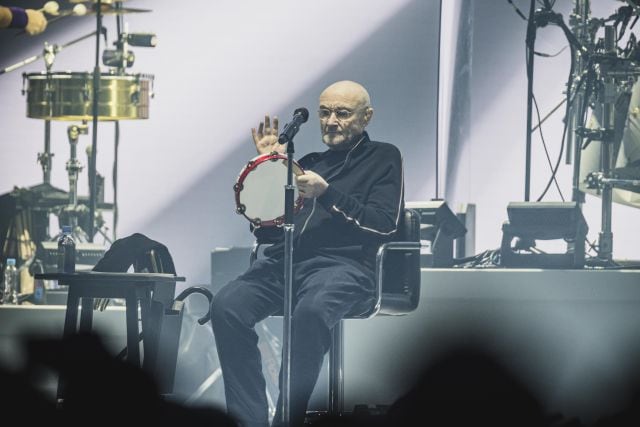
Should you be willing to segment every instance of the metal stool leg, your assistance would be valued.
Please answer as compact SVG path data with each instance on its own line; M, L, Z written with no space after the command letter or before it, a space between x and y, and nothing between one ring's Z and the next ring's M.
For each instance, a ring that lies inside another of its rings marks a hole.
M127 296L125 297L126 305L126 319L127 341L127 360L136 366L141 367L139 344L138 308L138 301L136 295L135 289L127 290Z
M343 319L334 328L332 332L332 340L329 358L329 414L334 415L339 415L343 413L344 409L344 388L343 365Z

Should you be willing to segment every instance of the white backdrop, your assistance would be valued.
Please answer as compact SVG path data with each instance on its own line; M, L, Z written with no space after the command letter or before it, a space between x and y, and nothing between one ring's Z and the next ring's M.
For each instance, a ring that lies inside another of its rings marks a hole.
M232 186L240 169L254 154L249 132L267 112L287 121L295 108L304 106L314 111L318 93L336 79L357 79L370 89L375 112L370 129L371 137L396 143L405 155L406 200L424 200L434 197L434 159L438 1L401 0L397 1L332 0L300 2L283 0L267 4L259 1L185 1L178 7L166 1L130 0L128 6L154 10L150 13L125 15L131 31L158 33L157 48L133 48L137 62L128 72L155 74L155 95L148 120L122 121L119 170L119 238L138 231L166 244L174 256L179 273L193 283L209 282L209 253L214 247L250 245L247 221L234 213ZM459 203L477 204L476 252L499 247L507 203L524 199L525 127L526 123L525 22L518 17L507 2L473 2L472 45L468 140L462 147L458 161L442 169L441 189L454 210ZM43 176L35 157L43 148L43 122L25 117L26 99L21 94L22 72L43 71L42 60L0 78L0 193L41 182ZM71 18L52 25L43 35L14 37L8 30L0 36L0 68L41 52L44 42L63 44L93 30L92 18ZM543 116L562 100L569 65L569 49L552 58L535 58L535 91ZM633 226L640 214L636 209L616 204L613 210L614 258L638 259L639 228ZM444 2L447 13L443 22L442 106L450 105L450 90L457 26L455 13L460 2ZM93 68L94 40L87 40L58 53L54 70L89 71ZM64 164L69 156L65 122L52 122L53 184L67 190L68 186ZM99 126L98 172L106 176L107 201L111 199L111 169L113 165L113 124L104 123ZM538 197L550 174L537 133L533 139L531 199ZM550 26L538 30L536 50L557 54L567 43L559 28ZM323 149L317 124L311 119L298 134L297 156ZM560 146L562 111L558 111L543 127L553 161ZM589 239L594 241L600 228L600 200L589 195L583 210L590 228ZM561 165L558 178L565 197L571 198L572 165ZM594 17L609 17L621 3L609 0L592 5ZM85 147L91 143L91 135L80 137L80 159L85 166L80 181L80 193L87 195ZM568 22L572 1L558 0L555 6ZM451 130L440 128L442 160L446 160L446 137ZM106 17L110 44L116 33L113 17ZM527 13L529 0L517 0L516 5ZM553 187L544 200L560 200Z
M433 146L435 138L438 1L329 0L300 2L293 0L269 1L187 1L179 3L147 0L130 0L125 6L149 9L153 12L124 15L130 31L157 33L157 48L132 48L137 58L129 73L147 73L155 75L155 98L151 100L149 120L122 121L118 171L119 238L138 231L169 246L179 274L186 276L190 284L209 282L209 251L220 246L249 245L252 241L245 218L236 215L232 187L242 166L255 155L249 131L268 113L279 116L284 125L296 107L304 106L315 112L319 92L333 81L347 79L359 81L369 89L375 111L370 130L371 138L396 143L405 155L407 200L433 198ZM43 150L43 121L25 117L26 97L21 95L22 73L44 71L42 60L0 77L1 150L0 193L42 182L42 173L35 156ZM2 33L0 63L2 68L41 52L44 41L61 45L92 31L96 25L92 18L71 17L53 24L42 36L30 37ZM58 53L53 71L92 71L96 41L90 38ZM65 122L52 122L53 185L66 190L68 185L65 163L69 156ZM106 201L112 199L113 123L99 124L97 171L106 177ZM296 139L297 157L323 148L315 115L302 128ZM91 132L80 138L79 155L85 167L80 178L80 194L86 195L88 162L83 150L91 143ZM116 36L115 17L105 17L110 45Z

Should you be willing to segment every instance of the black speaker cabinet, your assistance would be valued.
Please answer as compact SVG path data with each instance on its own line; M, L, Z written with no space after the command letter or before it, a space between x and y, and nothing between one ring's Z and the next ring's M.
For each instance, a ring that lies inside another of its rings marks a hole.
M502 225L503 235L501 246L501 265L506 267L527 268L555 268L578 269L584 267L585 259L585 244L588 228L578 202L510 202L507 211L509 220ZM566 242L567 248L565 253L541 253L535 250L536 240L555 240L560 238Z
M239 247L222 247L216 248L211 251L211 289L214 294L222 287L248 269L250 261L251 247Z
M444 200L434 200L430 201L422 201L406 202L405 206L418 212L420 219L420 237L421 241L426 242L430 245L431 253L427 254L421 253L421 267L445 268L453 266L454 260L454 241L464 236L467 232L465 225L458 216L452 212Z

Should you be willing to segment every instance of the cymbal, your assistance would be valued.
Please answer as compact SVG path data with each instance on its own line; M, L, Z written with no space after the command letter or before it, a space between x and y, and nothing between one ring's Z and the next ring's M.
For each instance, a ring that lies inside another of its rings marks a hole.
M97 0L88 1L86 0L69 0L70 3L92 3L97 4ZM108 4L119 3L126 0L102 0L101 2L103 5Z
M132 13L140 13L151 12L151 9L128 8L122 7L116 8L115 6L106 4L102 4L101 9L101 15L116 15ZM88 7L86 14L89 15L95 15L97 12L97 5L93 4Z
M151 12L151 9L146 9L130 8L120 7L123 0L101 0L101 13L105 15L111 15L133 13L138 13ZM70 0L71 3L85 4L87 11L83 14L97 14L97 0L90 1Z

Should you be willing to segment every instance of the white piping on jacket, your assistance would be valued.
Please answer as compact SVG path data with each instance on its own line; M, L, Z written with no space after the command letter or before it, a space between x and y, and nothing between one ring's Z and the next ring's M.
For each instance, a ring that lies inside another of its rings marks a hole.
M401 187L400 198L398 202L397 216L395 222L395 228L388 232L384 232L370 228L362 226L357 219L350 217L334 205L332 205L332 209L337 212L343 215L347 221L353 222L361 229L382 235L389 235L396 232L398 226L400 213L400 207L401 207L404 188L403 169L403 162L401 158Z

